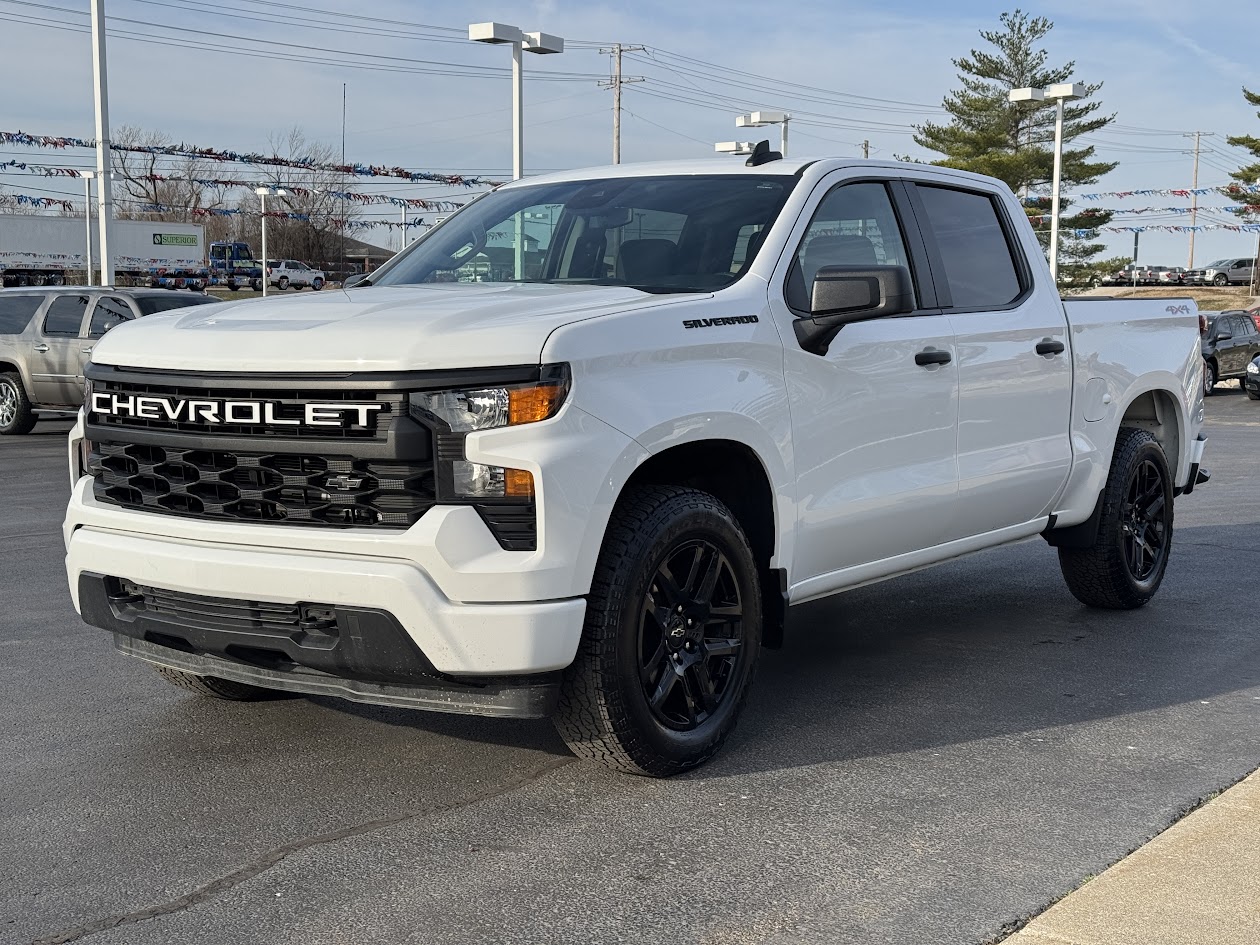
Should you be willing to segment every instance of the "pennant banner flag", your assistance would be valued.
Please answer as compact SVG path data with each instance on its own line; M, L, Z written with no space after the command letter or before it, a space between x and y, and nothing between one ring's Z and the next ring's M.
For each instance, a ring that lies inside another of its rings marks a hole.
M377 165L321 163L309 158L282 158L278 156L201 147L182 143L174 145L146 146L111 143L110 148L115 151L196 158L225 163L238 163L270 167L285 167L308 171L320 171L371 178L385 177L417 182L436 183L454 187L498 186L501 182L481 178L413 171L400 167ZM74 148L95 149L97 143L93 140L66 136L33 135L21 131L11 132L0 131L0 144L60 150Z

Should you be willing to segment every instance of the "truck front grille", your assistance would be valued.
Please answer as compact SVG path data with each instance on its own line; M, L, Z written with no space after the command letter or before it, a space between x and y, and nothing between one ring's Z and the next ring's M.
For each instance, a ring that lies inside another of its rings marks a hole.
M433 462L364 460L346 456L277 452L242 452L211 448L190 448L105 442L93 442L88 460L97 500L129 508L167 514L221 520L332 527L370 526L408 528L436 502Z

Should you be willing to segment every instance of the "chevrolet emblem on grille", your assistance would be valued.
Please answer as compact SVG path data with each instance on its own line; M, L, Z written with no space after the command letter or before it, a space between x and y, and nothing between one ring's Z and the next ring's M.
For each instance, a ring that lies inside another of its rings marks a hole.
M341 474L329 478L326 482L326 487L335 490L342 492L349 492L360 488L366 480L362 477Z
M146 420L197 423L212 425L257 425L271 427L298 426L343 426L349 421L367 428L370 424L374 413L388 409L383 404L342 402L338 403L306 403L290 405L270 401L209 399L193 400L176 397L94 392L89 401L89 413Z

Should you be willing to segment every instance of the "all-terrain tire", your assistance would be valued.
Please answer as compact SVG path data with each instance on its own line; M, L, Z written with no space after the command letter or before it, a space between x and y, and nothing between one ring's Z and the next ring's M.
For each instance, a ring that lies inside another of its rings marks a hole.
M1118 436L1108 479L1104 489L1097 538L1088 548L1058 548L1061 570L1071 593L1087 606L1106 609L1131 609L1142 606L1154 596L1164 576L1169 558L1173 534L1173 483L1162 448L1151 432L1134 428L1122 428ZM1158 472L1159 489L1150 488L1151 504L1159 509L1147 517L1148 508L1135 517L1135 511L1141 503L1132 501L1135 477L1152 469ZM1158 556L1154 555L1149 573L1131 560L1135 531L1155 542L1154 531L1159 531Z
M746 535L731 511L711 494L677 486L644 486L630 489L619 501L609 524L593 578L581 644L575 660L564 673L555 725L575 755L633 774L666 777L691 769L713 758L734 727L755 673L762 632L762 607L757 567ZM682 643L683 625L693 626L680 604L675 618L671 601L687 599L687 614L705 592L673 596L675 589L703 588L708 583L708 602L695 618L702 638L716 619L719 633L739 635L710 642L738 655L718 658L716 672L725 682L717 699L709 650L703 638ZM687 562L693 548L696 556L686 579L661 578L677 561ZM693 716L689 723L669 720L665 709L680 705ZM712 549L718 578L691 579L708 569L707 549ZM709 612L739 613L738 621L724 623ZM705 708L703 721L694 709L693 694ZM662 690L669 692L666 700L654 699ZM687 658L697 661L685 669Z
M0 374L0 435L22 435L30 432L36 424L37 420L23 386L20 376L12 373Z
M177 687L201 696L226 701L260 701L290 697L291 693L263 688L210 676L200 676L163 666L155 666L156 671L167 681Z

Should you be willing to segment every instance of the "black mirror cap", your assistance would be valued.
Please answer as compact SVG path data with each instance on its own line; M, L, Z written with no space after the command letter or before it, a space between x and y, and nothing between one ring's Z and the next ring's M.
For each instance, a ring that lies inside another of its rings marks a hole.
M342 283L342 288L347 289L365 282L368 278L368 273L355 273L346 277Z
M914 309L914 295L911 274L904 266L826 266L819 269L814 280L811 296L811 316L797 320L793 326L803 349L824 355L830 341L843 326L850 323L909 313Z

